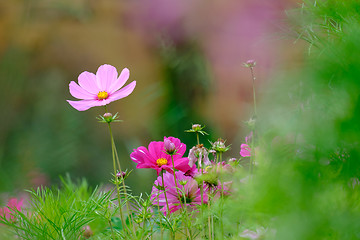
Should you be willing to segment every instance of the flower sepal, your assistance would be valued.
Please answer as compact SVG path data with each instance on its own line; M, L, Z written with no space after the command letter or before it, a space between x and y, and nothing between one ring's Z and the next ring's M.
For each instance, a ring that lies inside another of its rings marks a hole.
M193 129L185 130L185 132L190 132L199 133L203 135L210 135L204 131L202 130L206 127L204 126L199 125L201 124L194 124L193 123L192 128Z
M114 176L114 180L112 180L112 183L116 185L120 185L131 173L133 170L130 171L126 170L122 172L118 171L116 175Z
M100 121L98 122L104 123L119 122L123 122L123 120L119 120L117 119L118 117L118 113L117 113L114 115L113 115L110 113L105 113L103 116L99 115L99 117L95 117Z

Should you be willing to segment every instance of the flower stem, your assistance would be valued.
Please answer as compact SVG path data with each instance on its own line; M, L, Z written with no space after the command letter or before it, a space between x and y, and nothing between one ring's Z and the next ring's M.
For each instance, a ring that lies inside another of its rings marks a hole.
M113 164L114 172L115 181L114 181L116 186L118 202L119 205L120 217L123 228L125 229L126 224L125 223L122 209L120 197L119 184L118 180L116 178L116 172L117 174L115 151L114 147L114 143L113 136L111 128L110 123L108 123L108 127L109 127L111 141L112 151ZM121 172L121 169L120 170Z
M256 78L254 74L253 67L250 67L251 74L252 78L253 92L254 109L254 113L255 117L257 115L256 106L256 99L255 86L255 82Z
M210 207L210 200L208 203L208 210L209 214L208 219L208 223L209 237L208 235L209 240L213 239L212 238L211 225Z
M164 182L163 171L161 171L162 185L163 189L166 202L167 209L167 213L170 214L169 206L167 197L166 192L165 186Z

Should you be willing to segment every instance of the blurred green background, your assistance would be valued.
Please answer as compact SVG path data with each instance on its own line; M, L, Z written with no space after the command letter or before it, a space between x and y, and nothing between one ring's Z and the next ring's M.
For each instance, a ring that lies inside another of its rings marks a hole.
M130 69L130 81L137 80L137 86L132 95L110 105L110 112L118 112L124 123L114 125L115 137L123 168L134 169L134 165L129 158L131 151L141 145L147 146L150 141L162 140L164 136L177 136L190 147L195 143L194 136L183 133L194 123L205 124L212 140L222 137L232 144L232 151L228 157L239 157L239 146L248 132L244 123L252 114L252 89L250 73L241 63L254 58L258 63L256 70L258 87L277 70L296 65L302 60L299 49L288 48L293 42L283 39L283 35L277 35L283 26L284 10L294 5L294 1L278 0L271 3L238 1L157 1L33 0L0 1L0 89L2 118L0 126L0 191L9 192L58 182L58 176L68 172L75 178L84 177L92 184L107 183L111 172L111 157L110 142L106 126L97 122L95 117L103 112L103 108L93 108L85 112L78 112L64 100L73 99L68 90L69 81L77 81L77 76L84 71L95 72L99 66L106 63L115 66L119 71L126 66ZM155 174L152 170L133 171L127 183L138 193L149 191ZM208 140L202 139L205 145L209 145Z

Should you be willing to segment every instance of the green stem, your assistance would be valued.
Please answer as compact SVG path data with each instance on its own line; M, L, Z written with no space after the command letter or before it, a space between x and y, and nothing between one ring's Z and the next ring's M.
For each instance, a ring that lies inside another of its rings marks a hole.
M109 221L110 228L111 230L112 238L115 240L116 239L114 233L113 227L112 226L111 219L107 220Z
M172 154L171 157L173 168L173 172L174 180L176 187L177 195L180 196L182 195L180 195L178 189L179 191L178 185L176 179L175 170L173 156ZM180 200L181 207L183 208L182 202Z
M166 202L167 209L167 213L170 214L169 208L168 201L166 193L165 185L164 183L163 170L161 170L162 185L163 189Z
M125 203L127 210L127 211L129 215L130 220L130 224L133 230L134 234L136 233L133 222L133 217L131 213L128 201L128 199L127 198ZM113 137L112 139L116 159L119 169L119 171L122 172L118 155L115 144ZM126 198L128 197L126 188L125 181L126 180L122 179L122 185L124 190L124 194ZM109 124L110 129L111 131L110 122Z
M253 71L253 67L250 67L251 74L252 78L253 88L253 92L254 108L254 113L255 117L257 115L256 106L256 99L255 86L255 82L256 78Z
M210 209L210 200L208 203L208 210L209 214L208 219L208 223L209 237L208 235L209 239L210 240L212 239L211 222Z
M161 238L159 239L163 240L163 235L162 220L162 216L159 214L161 213L159 203L159 201L160 189L157 196L157 201L158 205L157 203L158 208L158 212L160 217L160 226Z
M120 172L122 173L122 171L119 159L114 140L112 131L111 124L112 123L108 122L108 126L110 134L112 150L113 165L114 171L115 182L117 190L117 195L119 204L119 208L121 220L124 228L125 230L125 223L121 205L120 195L119 184L116 178L117 171L116 166L116 162L117 164ZM132 227L134 233L135 235L135 230L132 217L127 199L124 200L126 205L127 211L130 217L130 223ZM127 198L127 193L124 179L122 179L122 183L124 191L125 197L126 198ZM105 112L107 112L107 107L105 104Z
M197 138L197 145L200 145L199 138L199 134L200 133L196 132Z
M115 183L117 192L118 203L119 205L120 217L122 224L122 225L125 230L125 223L123 214L122 209L120 197L119 184L116 176L117 172L116 165L115 155L114 142L111 128L110 123L108 123L108 127L109 127L111 141L112 151L113 164L114 172Z

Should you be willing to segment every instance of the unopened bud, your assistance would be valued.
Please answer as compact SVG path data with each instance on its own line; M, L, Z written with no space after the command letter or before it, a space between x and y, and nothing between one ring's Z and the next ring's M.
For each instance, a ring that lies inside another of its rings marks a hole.
M106 122L111 122L113 119L113 115L110 113L108 112L104 114L103 117L104 118Z
M256 61L254 60L249 60L245 62L244 65L246 67L250 67L251 68L255 66L256 65Z
M216 142L212 143L212 149L216 151L217 152L225 152L229 150L230 148L230 147L225 145L225 141L223 139L219 138Z
M192 127L192 129L196 131L200 131L201 129L201 125L199 124L193 124Z
M174 154L176 150L176 146L175 145L170 139L166 138L164 140L164 148L166 152L170 155Z
M238 160L235 158L230 158L229 161L229 163L234 163Z
M183 186L187 184L186 183L189 181L185 180L181 180L180 179L179 184Z
M91 226L87 225L83 227L83 232L84 230L83 235L83 237L86 239L90 238L93 234L93 232L90 227Z
M126 172L122 171L123 172L118 171L120 172L117 172L116 176L119 180L119 178L124 178L126 176Z

